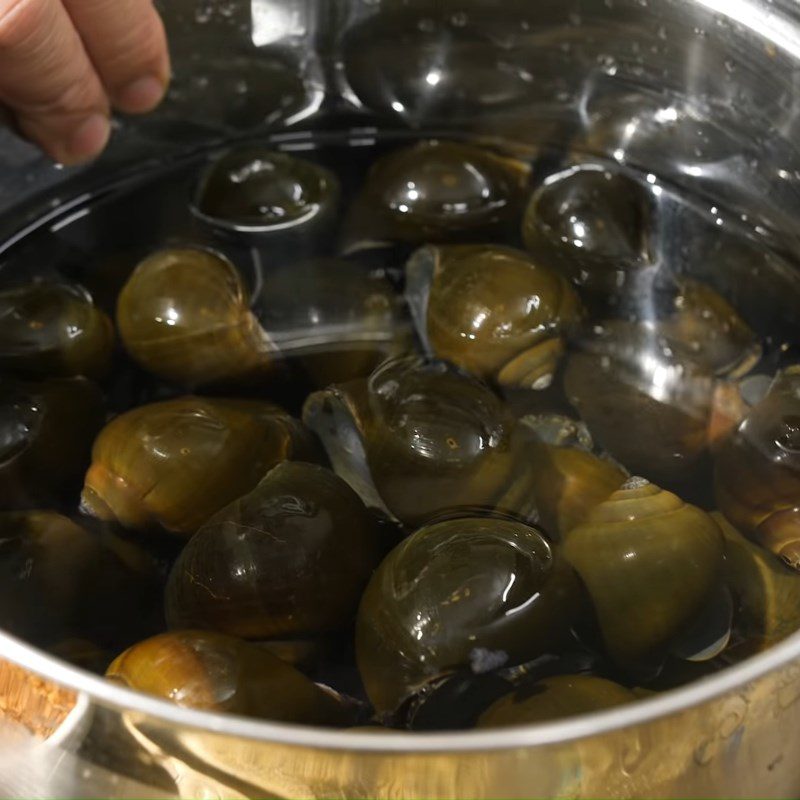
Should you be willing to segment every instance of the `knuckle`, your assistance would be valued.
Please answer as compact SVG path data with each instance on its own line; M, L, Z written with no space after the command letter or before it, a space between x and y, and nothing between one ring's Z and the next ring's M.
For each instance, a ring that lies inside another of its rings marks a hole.
M20 108L27 116L44 118L68 120L72 118L79 119L94 111L107 109L107 105L94 80L85 76L77 76L73 79L51 84L46 92L42 92L37 98L29 98Z
M40 0L0 0L0 50L14 50L24 46L35 34L43 19L43 8Z

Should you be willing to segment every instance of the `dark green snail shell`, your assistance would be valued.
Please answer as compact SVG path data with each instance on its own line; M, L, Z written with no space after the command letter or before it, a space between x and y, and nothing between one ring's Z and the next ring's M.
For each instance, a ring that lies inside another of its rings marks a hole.
M110 318L95 307L89 294L79 286L47 282L36 282L0 291L0 369L9 370L33 378L71 377L81 375L91 378L101 378L108 370L114 342L114 331Z
M519 217L523 190L528 174L524 165L473 144L431 139L393 151L373 165L349 214L344 235L346 251L380 243L417 244L485 240L511 232Z
M309 226L315 226L330 217L338 204L339 184L335 175L311 161L262 147L250 146L228 152L210 165L201 179L195 203L196 209L202 216L220 227L236 231L267 234L285 231L299 231L307 233Z
M185 547L172 570L166 593L167 620L172 628L206 628L250 639L311 635L342 628L352 621L364 586L380 558L382 546L376 524L354 491L341 479L323 467L297 462L278 465L250 492L227 506L203 525Z
M507 485L513 470L512 433L516 422L501 400L480 382L443 361L410 356L384 362L367 380L355 381L310 395L304 409L304 422L319 435L338 474L360 492L368 504L386 508L403 523L413 527L439 511L459 505L493 505Z
M81 477L88 464L92 441L103 422L105 413L102 392L94 383L82 377L46 380L36 383L1 377L0 382L0 510L45 507L59 502L79 491Z
M159 603L161 588L154 562L144 551L108 532L91 531L66 517L51 511L0 512L0 627L37 645L50 646L71 638L87 639L97 647L122 648L162 627Z
M431 680L467 666L477 672L520 663L564 645L579 609L580 597L576 576L536 528L504 518L472 518L466 517L424 527L400 544L380 565L363 596L357 620L356 647L359 670L370 700L379 712L392 712L403 700Z

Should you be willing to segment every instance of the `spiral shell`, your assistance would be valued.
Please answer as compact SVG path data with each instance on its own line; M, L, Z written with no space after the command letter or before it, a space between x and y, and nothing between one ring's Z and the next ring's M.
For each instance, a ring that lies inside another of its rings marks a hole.
M305 405L303 417L307 425L318 434L336 471L371 505L386 509L405 524L416 527L438 511L459 505L493 505L508 482L515 463L511 437L515 422L504 404L484 385L445 362L413 356L386 361L367 380L355 381L310 395Z
M718 527L708 514L641 478L632 478L607 500L594 508L585 521L567 534L564 546L564 556L575 568L588 590L606 649L611 657L623 667L636 668L661 659L672 640L686 628L720 582L723 562L723 540Z
M431 140L392 152L373 165L348 218L345 234L345 250L350 251L371 245L395 242L417 245L455 241L490 239L510 231L518 218L528 171L524 165L472 144Z
M789 368L777 377L765 398L754 407L737 429L718 449L715 460L715 493L719 508L737 529L783 559L785 563L794 569L800 570L800 367Z

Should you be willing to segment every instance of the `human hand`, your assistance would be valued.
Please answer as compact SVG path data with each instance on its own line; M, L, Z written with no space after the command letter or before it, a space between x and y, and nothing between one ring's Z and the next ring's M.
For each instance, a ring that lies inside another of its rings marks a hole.
M168 84L170 68L164 28L151 0L0 0L0 103L11 115L21 133L39 145L54 159L67 165L89 160L103 151L110 134L110 107L129 113L145 113L159 104Z

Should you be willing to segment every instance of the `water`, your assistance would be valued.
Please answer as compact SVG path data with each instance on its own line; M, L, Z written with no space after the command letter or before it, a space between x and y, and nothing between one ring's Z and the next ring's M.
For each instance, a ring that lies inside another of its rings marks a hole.
M727 210L722 203L674 189L654 173L633 171L623 163L552 149L527 162L496 149L525 180L525 196L535 192L541 199L539 217L549 224L522 236L519 219L478 235L477 241L534 250L537 258L570 276L582 297L587 317L568 337L569 353L587 358L591 375L582 379L574 369L564 392L563 358L543 393L516 386L500 388L516 414L583 415L598 448L606 450L633 473L642 474L711 512L715 509L711 453L704 439L699 447L683 438L684 419L705 427L713 393L720 383L731 387L746 373L756 374L764 385L779 367L795 361L800 334L800 286L793 257L776 249L764 230L750 226L747 215ZM188 244L212 249L228 257L242 273L256 318L294 355L310 355L295 342L308 336L308 326L332 307L345 308L334 281L324 294L292 280L292 265L315 258L332 259L347 250L350 262L395 295L389 301L377 289L368 296L382 314L389 308L393 335L412 340L410 316L403 306L404 262L420 243L405 234L393 241L391 231L365 231L353 214L373 163L390 152L436 134L398 135L363 127L343 134L281 133L260 142L328 169L339 181L338 211L319 230L292 226L281 235L254 235L214 226L194 209L200 175L221 151L203 151L117 177L104 185L87 187L67 182L59 193L68 200L49 210L43 202L35 219L0 246L0 288L36 278L66 280L84 285L99 307L114 317L117 296L136 264L155 249ZM730 645L722 654L698 644L705 663L688 665L687 642L676 643L669 667L656 677L640 674L634 678L600 658L599 672L619 680L665 688L715 669L752 651L746 634L734 627L733 636L719 634L731 596L724 596L711 641ZM104 385L110 414L186 391L145 374L118 346L114 369ZM353 695L361 692L346 635L328 654L313 675ZM305 383L298 387L259 385L258 395L272 395L298 414L305 394L316 386ZM284 275L281 298L294 298L308 316L282 318L280 310L270 306L271 276ZM597 415L591 405L612 385L609 367L623 374L623 396L612 401L616 414ZM316 338L314 348L319 377L326 352L340 350L340 341ZM696 285L712 290L724 306L705 297L691 314L677 315L696 299ZM76 513L78 498L65 500L61 512ZM678 412L663 419L650 416L656 407ZM795 444L797 416L785 441ZM474 241L477 237L468 231L457 241ZM659 325L679 325L665 336ZM459 214L460 204L449 199L451 210ZM425 189L413 186L413 200Z

